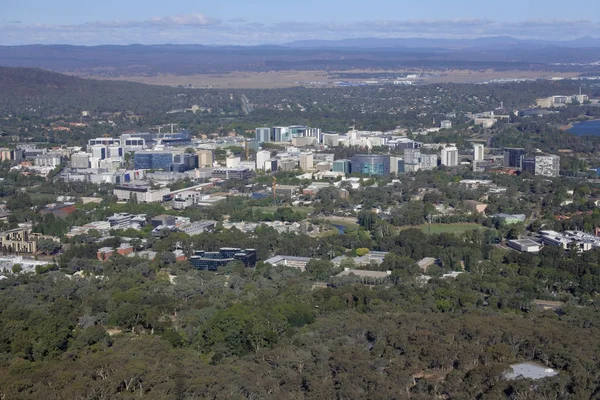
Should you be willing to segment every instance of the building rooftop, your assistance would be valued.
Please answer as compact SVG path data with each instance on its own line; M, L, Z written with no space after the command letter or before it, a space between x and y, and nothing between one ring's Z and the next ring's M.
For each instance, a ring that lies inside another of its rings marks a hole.
M391 275L391 271L375 271L361 270L344 268L346 269L335 276L340 277L354 275L359 277L374 278L378 278L380 279L385 278Z
M277 255L267 260L265 260L265 263L268 263L274 265L284 261L310 262L311 258L307 257L301 257L282 255Z

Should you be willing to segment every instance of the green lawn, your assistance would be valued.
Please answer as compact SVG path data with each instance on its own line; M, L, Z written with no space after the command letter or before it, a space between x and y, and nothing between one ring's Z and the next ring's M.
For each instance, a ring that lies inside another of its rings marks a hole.
M255 206L254 208L253 206L253 211L261 210L264 213L268 213L272 214L276 212L278 208L283 208L286 206ZM290 208L295 212L301 212L308 215L310 213L314 210L313 207L288 207L286 208Z
M431 231L428 224L421 225L415 226L409 226L401 227L400 230L403 230L413 228L422 230L425 233L437 234L444 233L462 233L473 230L484 229L481 225L473 223L455 223L451 224L431 224Z

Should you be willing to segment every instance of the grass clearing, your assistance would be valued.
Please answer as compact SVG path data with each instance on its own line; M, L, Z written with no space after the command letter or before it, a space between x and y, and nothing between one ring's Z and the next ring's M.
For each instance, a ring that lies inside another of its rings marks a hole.
M453 233L458 234L463 233L468 231L484 229L480 224L472 223L454 223L450 224L432 224L430 230L429 224L425 224L416 226L405 226L398 229L402 230L411 229L411 228L418 229L428 234Z
M273 214L274 213L280 208L290 208L295 212L299 212L303 213L307 215L311 213L314 209L313 207L296 207L276 206L254 206L256 207L252 207L254 212L259 210L265 213Z

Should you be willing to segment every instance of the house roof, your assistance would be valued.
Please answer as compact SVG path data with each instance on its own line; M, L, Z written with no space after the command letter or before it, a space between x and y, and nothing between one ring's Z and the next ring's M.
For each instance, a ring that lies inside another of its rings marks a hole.
M354 275L359 277L374 278L385 278L391 275L391 271L374 271L362 270L350 269L346 269L335 276L340 277Z

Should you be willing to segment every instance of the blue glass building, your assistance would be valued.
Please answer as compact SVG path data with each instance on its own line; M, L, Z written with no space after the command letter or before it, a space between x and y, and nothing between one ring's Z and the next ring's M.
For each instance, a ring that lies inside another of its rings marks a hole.
M190 263L194 268L202 270L217 271L219 267L225 266L231 262L238 261L242 262L247 267L251 268L255 267L257 260L256 250L252 249L243 250L239 248L222 248L217 252L194 251L194 255L189 258Z
M164 169L168 170L170 166L173 162L173 156L171 152L148 152L143 151L139 152L136 152L134 156L134 165L135 169Z
M386 155L373 155L359 154L350 158L350 172L367 175L390 175L390 157Z

